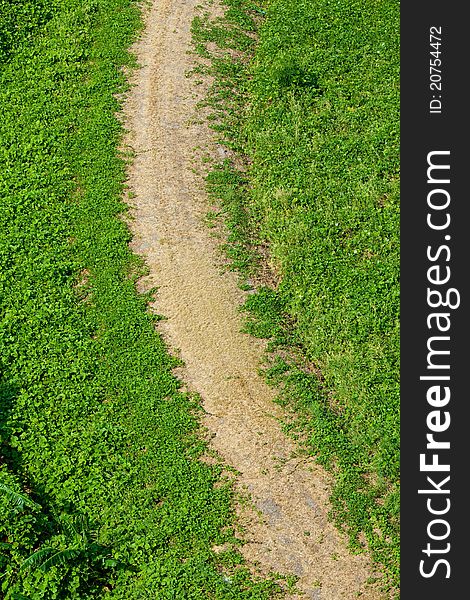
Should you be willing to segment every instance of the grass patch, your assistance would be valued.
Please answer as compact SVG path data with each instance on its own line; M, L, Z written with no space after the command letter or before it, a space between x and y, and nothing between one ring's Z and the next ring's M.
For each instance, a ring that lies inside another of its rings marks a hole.
M136 294L134 282L144 268L128 249L130 234L123 223L125 164L117 151L123 130L116 115L121 106L117 98L127 89L122 66L134 66L127 49L141 27L139 10L132 0L33 0L0 4L0 260L0 597L11 600L189 598L268 599L280 590L272 581L250 578L244 568L234 540L231 488L221 477L221 466L210 466L198 460L205 451L198 426L199 400L183 392L171 371L175 364L154 329L155 318L147 310L147 297ZM211 546L227 544L231 550L217 556Z
M194 22L195 49L209 66L202 67L216 78L206 103L222 142L235 154L208 175L209 190L219 201L230 229L229 254L246 279L256 283L257 293L249 297L247 331L271 340L272 364L266 375L283 387L280 401L293 409L298 418L290 430L305 439L313 455L336 475L331 514L338 526L349 533L352 548L359 550L367 545L384 569L385 586L399 586L399 62L399 3L386 0L371 4L364 0L342 1L273 0L256 5L246 0L226 0L227 15L214 23L202 18ZM259 265L265 265L268 256L269 273L259 277Z

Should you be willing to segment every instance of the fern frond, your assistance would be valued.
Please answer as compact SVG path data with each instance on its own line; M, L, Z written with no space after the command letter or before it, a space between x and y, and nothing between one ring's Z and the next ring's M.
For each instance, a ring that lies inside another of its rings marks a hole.
M23 561L20 568L20 571L25 570L40 568L40 567L51 553L54 552L54 549L46 546L36 551Z
M51 568L57 566L67 566L70 560L77 558L81 553L81 551L76 549L65 549L57 552L45 561L38 569L45 573Z
M35 569L39 570L45 573L49 571L52 567L59 566L66 566L70 560L77 558L81 553L79 549L69 548L58 551L54 548L46 546L40 549L35 552L24 561L20 567L20 571L26 569L30 570Z
M17 492L5 484L0 481L0 491L9 501L12 508L18 508L21 510L26 506L33 508L40 509L40 506L29 498L27 495Z

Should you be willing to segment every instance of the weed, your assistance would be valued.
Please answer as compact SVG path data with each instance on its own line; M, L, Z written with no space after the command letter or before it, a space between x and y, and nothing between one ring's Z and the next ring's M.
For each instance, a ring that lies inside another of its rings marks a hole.
M399 3L393 0L371 4L363 0L273 0L256 6L246 0L226 0L226 18L213 23L201 17L192 28L198 52L211 60L207 69L216 79L204 105L213 116L212 126L223 143L240 157L235 161L224 160L208 177L208 190L219 202L229 230L227 253L246 280L257 281L257 291L246 300L247 332L269 339L269 348L284 360L274 362L267 378L283 387L281 402L295 412L290 430L301 429L313 456L335 474L332 517L338 526L349 534L352 548L359 551L363 534L376 560L384 566L385 585L396 586L399 580L399 357ZM264 282L260 276L268 258L271 274Z
M222 577L213 547L233 540L232 490L227 482L220 486L222 466L201 461L206 450L198 424L199 400L183 392L171 369L179 363L169 355L153 327L157 317L146 308L150 295L137 295L134 282L143 272L142 262L132 255L128 246L130 235L124 223L125 157L118 152L121 140L120 99L127 89L124 73L136 64L126 51L141 27L138 5L131 0L0 0L0 409L0 545L1 597L10 598L84 600L104 597L127 600L149 598L271 598L278 588L272 580L251 579L235 551L223 559L228 578Z

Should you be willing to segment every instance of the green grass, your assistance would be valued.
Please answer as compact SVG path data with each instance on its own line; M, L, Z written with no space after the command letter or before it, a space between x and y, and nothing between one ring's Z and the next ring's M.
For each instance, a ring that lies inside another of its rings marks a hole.
M0 597L13 600L110 598L117 599L274 598L277 588L272 582L250 579L235 549L216 556L211 546L234 541L231 488L221 477L221 466L210 466L198 460L205 451L198 426L199 400L183 392L171 371L175 364L154 329L156 317L147 311L147 297L137 295L134 282L144 268L128 249L130 235L122 220L125 164L117 151L123 130L115 114L121 109L117 95L127 90L122 65L133 65L127 49L140 27L140 12L131 0L54 0L50 2L1 2L0 114Z
M313 455L336 475L331 514L338 526L349 533L352 547L359 550L367 543L377 561L384 567L386 585L397 586L399 581L399 96L399 4L392 0L371 3L364 0L272 0L257 6L246 0L226 0L227 16L214 24L201 17L193 23L196 52L207 57L207 39L219 45L208 70L217 77L206 104L211 108L211 119L223 142L245 160L241 169L240 160L218 164L208 177L209 191L220 201L229 229L228 251L236 268L241 269L247 281L259 282L259 264L264 265L264 284L247 301L248 331L271 340L271 367L266 375L283 388L280 401L295 411L296 423L288 426L292 433L305 439Z

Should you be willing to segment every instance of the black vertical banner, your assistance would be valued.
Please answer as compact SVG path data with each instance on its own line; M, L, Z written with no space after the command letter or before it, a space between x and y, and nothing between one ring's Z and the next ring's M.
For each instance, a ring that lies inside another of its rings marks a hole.
M470 449L470 399L464 382L470 372L469 327L470 232L466 218L470 197L465 184L470 175L468 143L470 102L467 97L468 60L465 56L467 25L461 2L401 3L401 254L402 268L401 291L401 462L402 468L401 599L406 600L421 598L440 600L467 597L468 580L467 553L470 530L468 490Z

